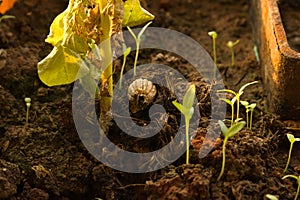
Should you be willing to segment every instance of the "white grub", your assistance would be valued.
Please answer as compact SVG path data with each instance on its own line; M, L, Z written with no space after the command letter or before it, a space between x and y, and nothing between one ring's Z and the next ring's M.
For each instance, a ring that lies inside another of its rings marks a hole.
M128 88L128 97L129 101L138 103L147 104L147 105L151 103L153 100L157 92L156 90L156 86L150 81L146 79L139 78L132 82Z

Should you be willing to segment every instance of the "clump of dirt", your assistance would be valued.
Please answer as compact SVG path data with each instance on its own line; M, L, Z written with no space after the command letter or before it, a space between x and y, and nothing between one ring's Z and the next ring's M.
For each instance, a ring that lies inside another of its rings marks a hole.
M153 172L138 174L121 172L108 167L98 161L89 153L77 134L72 115L72 85L49 88L40 82L36 68L37 62L50 52L51 46L43 42L49 31L49 27L54 17L66 8L67 3L59 0L19 0L8 14L16 16L16 19L5 20L0 23L0 137L1 156L0 163L0 198L15 199L93 199L97 198L108 199L263 199L266 193L270 193L278 196L282 199L293 199L296 185L291 179L282 180L289 144L285 136L286 133L298 134L297 130L290 129L276 117L266 113L264 109L264 96L262 83L247 89L241 98L258 104L254 113L253 130L245 129L228 141L226 152L226 163L224 175L220 182L216 180L221 168L221 156L222 138L217 126L210 127L212 106L211 99L220 97L211 95L210 91L218 89L218 82L208 84L188 63L178 56L168 52L157 52L149 50L141 51L139 62L165 64L180 72L186 79L196 85L200 121L195 122L198 126L193 131L190 164L185 166L185 154L177 159L172 165ZM213 30L218 32L217 44L218 66L227 87L236 91L245 83L257 80L261 82L260 67L255 59L248 13L247 1L220 0L212 1L185 1L176 0L167 2L160 6L153 2L148 2L148 9L157 16L152 26L164 27L184 33L200 43L212 55L212 40L206 33ZM137 139L126 134L113 122L107 135L118 147L135 152L150 152L170 143L181 122L181 115L172 104L172 100L178 100L169 88L156 84L158 92L153 103L140 112L133 112L129 107L130 117L138 124L146 125L150 122L148 112L152 104L159 104L165 106L167 115L157 121L159 125L163 124L162 131L149 140ZM230 40L234 42L237 38L241 41L236 47L236 66L230 67L230 51L225 44ZM288 170L288 174L299 174L300 162L295 158L298 154L295 144L295 152ZM29 118L29 124L25 127L25 116L26 108L23 97L31 97L32 101ZM207 132L215 133L218 139L203 142ZM203 158L198 158L202 147L212 150ZM172 76L167 80L156 80L168 82L172 85L181 84L181 79L171 80ZM158 70L156 74L146 74L150 79L164 72ZM108 152L106 156L115 159L119 157L112 152ZM86 103L86 107L90 109L95 105L95 101ZM131 55L125 71L129 70L133 59ZM120 64L116 64L115 77L118 78ZM188 85L184 83L181 88L182 96ZM87 139L98 141L99 134ZM245 109L241 107L241 117L245 118ZM128 97L119 97L123 102ZM92 121L96 126L99 121ZM90 130L86 130L87 136Z

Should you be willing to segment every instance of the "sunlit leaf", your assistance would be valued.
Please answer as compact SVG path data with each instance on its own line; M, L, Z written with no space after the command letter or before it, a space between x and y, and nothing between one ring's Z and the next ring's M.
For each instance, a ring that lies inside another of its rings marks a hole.
M141 7L140 2L139 0L126 0L124 4L124 12L123 27L129 26L130 27L139 25L152 20L154 19L154 16L146 10L145 9Z
M54 46L59 43L59 42L63 40L64 36L64 24L63 20L67 13L67 10L65 10L65 11L61 13L55 18L50 27L50 32L46 39L44 40L48 43L52 44Z
M232 125L228 130L227 137L229 138L233 136L239 132L246 124L246 122L244 121L240 121L242 122L237 122Z
M49 86L68 84L73 82L78 79L82 77L88 73L88 69L85 64L85 63L77 53L69 49L62 46L57 46L59 47L54 47L50 54L48 56L38 63L38 73L40 78L42 82Z

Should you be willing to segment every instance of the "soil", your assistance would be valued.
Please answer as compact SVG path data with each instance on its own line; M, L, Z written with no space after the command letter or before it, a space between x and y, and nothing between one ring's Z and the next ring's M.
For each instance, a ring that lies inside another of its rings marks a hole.
M190 81L196 84L200 111L202 115L199 126L192 139L190 165L185 165L185 154L171 165L160 170L141 174L121 172L110 168L99 162L88 152L77 134L72 116L72 85L48 87L38 79L36 64L49 53L52 47L44 42L53 18L66 8L67 2L59 0L19 0L7 14L14 15L16 19L8 19L1 22L0 27L0 138L0 199L64 199L173 199L264 199L266 194L276 195L281 199L293 199L297 189L296 179L281 179L286 174L300 175L300 147L295 143L290 165L287 172L283 173L289 149L289 142L286 137L287 132L300 137L299 129L292 128L277 117L265 111L264 106L265 97L262 82L261 67L256 60L253 50L254 46L248 13L248 5L246 0L185 1L175 0L160 5L157 1L144 6L157 17L151 26L164 27L181 32L195 39L212 55L212 42L207 33L213 30L218 33L217 44L218 65L227 88L237 91L243 84L257 80L261 83L248 87L242 99L258 104L253 117L253 130L244 129L227 143L225 172L221 180L216 181L221 169L222 156L221 151L223 138L218 139L213 145L212 151L201 160L198 156L198 151L208 130L207 125L210 119L210 99L217 98L206 95L215 83L206 85L201 77L181 58L167 52L143 51L139 59L140 63L158 62L171 66L178 70ZM158 93L154 102L164 105L170 115L160 134L148 140L138 140L125 135L113 122L107 134L113 142L127 150L138 152L148 152L157 149L171 141L180 121L180 114L170 102L176 99L167 89L158 86ZM235 67L230 67L230 52L226 45L229 40L236 41L238 38L241 42L235 47L236 57ZM131 106L131 113L138 123L149 122L149 118L143 117L148 108L141 113L134 113ZM24 97L30 97L32 101L30 109L29 122L25 126L26 107L24 101ZM245 119L245 109L241 108L241 116ZM129 58L129 64L133 59L133 53ZM230 119L230 108L226 118ZM119 73L117 67L115 77Z

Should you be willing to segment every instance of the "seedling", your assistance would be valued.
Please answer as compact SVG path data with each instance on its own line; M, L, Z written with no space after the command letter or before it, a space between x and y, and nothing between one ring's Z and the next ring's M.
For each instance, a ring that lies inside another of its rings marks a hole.
M285 176L281 179L289 178L287 177L292 178L293 178L297 180L297 184L298 184L297 190L294 200L297 200L299 194L300 188L300 174L298 177L294 175L287 175Z
M231 127L233 125L234 119L234 105L237 99L236 98L236 97L232 98L231 100L224 98L220 98L220 100L222 100L231 106Z
M31 98L27 97L25 98L24 99L24 100L26 104L26 120L25 125L29 124L28 123L29 115L29 109L31 105Z
M131 34L135 40L136 44L136 53L134 63L134 75L136 75L136 69L137 63L139 52L140 45L141 39L142 36L146 29L152 22L150 22L146 24L141 30L138 34L138 36L136 36L134 32L133 32L129 26L127 26L128 29Z
M193 107L195 95L195 85L191 85L187 91L185 95L183 100L183 104L181 104L175 101L172 102L175 107L183 114L185 118L186 132L186 164L189 164L189 127L190 119L191 119L194 112L194 107Z
M221 171L217 179L218 182L221 178L224 172L225 166L225 156L226 144L229 138L233 137L235 135L245 126L246 122L242 121L234 123L228 130L227 126L226 126L223 121L219 120L218 122L220 126L222 132L224 136L223 144L222 149L222 156L223 154L222 161L222 166Z
M211 31L207 33L209 34L208 35L212 37L213 45L213 50L214 66L214 75L213 73L214 78L216 78L217 64L216 48L216 39L218 35L217 34L215 31Z
M236 42L228 41L227 46L230 50L231 52L231 66L234 66L235 59L235 55L233 47L237 45L239 42L239 40L234 41Z
M268 194L264 195L267 196L265 197L271 200L278 200L278 197L274 195Z
M8 15L4 15L0 17L0 22L1 24L2 20L7 19L12 19L16 17L14 16Z
M241 101L241 103L245 108L246 109L247 129L248 127L251 131L252 127L252 121L254 108L256 107L256 103L253 103L249 105L249 102L245 101ZM250 113L250 119L249 116L249 111ZM250 124L249 122L250 120Z
M294 142L300 141L300 138L295 138L294 135L290 134L287 134L287 137L290 142L290 146L288 158L285 169L284 170L285 173L287 169L290 162L291 155Z
M236 98L237 110L236 118L235 122L240 121L238 120L242 120L239 118L239 114L240 98L241 96L244 92L245 88L249 86L250 85L258 83L258 81L254 81L254 82L247 83L241 87L237 93L235 91L228 89L218 90L218 92L227 92L232 94L236 97L233 98ZM235 102L234 100L233 104ZM225 102L228 103L230 102Z
M126 60L127 57L131 51L131 47L126 47L125 43L124 45L123 43L123 63L121 69L119 83L119 87L121 90L122 86L122 80L124 68L125 68Z

